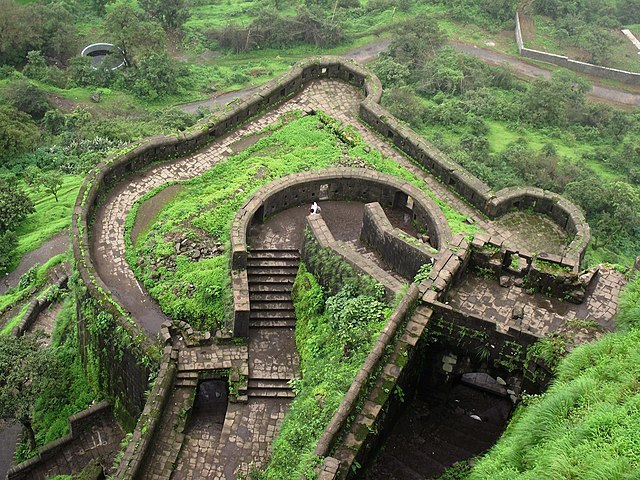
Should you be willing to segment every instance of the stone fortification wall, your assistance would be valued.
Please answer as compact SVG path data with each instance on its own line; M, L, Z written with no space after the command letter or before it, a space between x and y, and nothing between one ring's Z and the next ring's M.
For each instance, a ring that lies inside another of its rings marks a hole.
M393 208L406 206L408 196L414 199L413 221L426 229L435 248L445 245L451 237L449 226L439 207L421 191L411 184L392 176L365 169L349 168L333 168L317 171L313 171L290 175L277 180L264 187L251 198L236 215L232 228L231 246L232 250L232 269L241 269L246 267L247 248L246 243L247 230L252 222L260 222L265 218L286 209L319 200L354 200L366 203L377 202L387 207ZM320 199L322 191L326 192L324 197Z
M29 330L42 311L43 311L51 305L53 301L45 295L43 298L35 298L30 304L20 322L12 330L12 335L16 336L20 336ZM65 275L64 277L59 279L49 287L49 289L54 288L65 289L69 278Z
M395 327L395 336L386 338L385 349L393 348L387 356L378 358L375 366L376 376L370 389L363 387L373 379L364 375L375 370L370 369L361 372L365 381L353 386L319 443L315 453L326 458L319 470L319 478L325 480L357 478L357 471L351 466L367 464L381 436L393 423L404 395L410 395L414 386L421 359L421 354L428 345L435 342L455 348L464 347L472 351L480 347L488 348L489 357L496 362L508 363L515 369L531 368L525 364L525 348L537 340L535 336L514 328L504 332L496 328L496 323L491 320L458 312L445 303L447 289L456 282L471 262L472 248L461 236L456 236L438 258L429 277L411 290L411 304L416 305L413 294L422 300L417 308L404 310L404 319ZM358 410L353 408L354 402L363 406Z
M471 266L490 273L497 279L504 275L510 275L522 279L523 288L537 291L578 304L584 301L587 289L594 277L595 269L579 272L564 261L562 257L542 253L534 256L526 252L511 250L487 235L481 233L475 235L472 243L473 249L471 257Z
M111 406L108 402L102 402L72 416L68 420L70 433L65 436L38 449L38 454L29 460L11 468L7 474L7 480L45 480L57 475L68 475L82 470L93 460L98 461L109 468L119 450L124 433L113 421L113 414Z
M390 140L396 146L437 177L466 200L491 218L496 218L512 210L532 208L537 212L546 214L575 237L567 248L563 261L577 271L581 262L590 239L590 229L581 211L573 204L559 195L536 188L517 187L504 189L494 193L488 186L427 142L405 125L396 119L370 98L366 98L360 105L360 115L372 128Z
M189 130L173 136L153 137L142 142L130 145L105 160L89 172L78 195L72 218L73 248L76 268L88 292L79 299L81 303L89 299L92 315L86 316L86 309L80 309L79 336L82 350L93 352L103 373L103 386L123 407L121 414L131 421L139 415L144 405L144 393L148 388L148 378L158 359L157 345L113 297L97 272L93 263L89 239L91 224L100 201L116 183L126 176L157 162L183 156L206 145L210 141L227 133L258 113L274 106L302 89L305 83L318 78L337 78L364 89L367 94L379 100L381 93L380 82L363 68L353 62L331 57L320 57L303 61L282 76L268 83L253 95L243 100L231 102L223 111ZM102 311L111 316L110 328L98 335L94 319Z
M96 361L100 371L104 372L103 387L119 401L131 420L142 411L151 367L159 361L158 346L113 297L95 269L90 248L90 227L100 200L122 178L155 162L168 160L194 151L230 131L261 111L268 109L299 91L307 82L320 78L337 78L363 89L366 96L360 107L361 116L367 123L483 212L498 215L521 205L532 194L526 189L511 191L506 195L491 192L490 188L429 144L379 106L382 91L380 81L367 70L353 62L338 57L318 57L301 62L284 75L266 85L250 98L230 103L224 111L190 130L171 137L156 137L129 146L102 162L88 174L77 199L72 218L73 247L76 267L86 290L79 295L79 336L82 352L93 351L93 357L85 356L85 362ZM576 235L564 260L577 268L589 240L589 229L581 213L566 202L558 202L557 212L564 212L569 219L562 226L575 225ZM244 298L243 275L236 272L243 261L243 252L239 250L233 252L234 273L233 278L234 291L238 287L239 297ZM262 217L280 207L273 203L263 205ZM447 243L447 238L432 235L432 242L438 247ZM362 195L364 201L377 201L381 199ZM247 235L234 229L232 236ZM282 196L279 201L282 208L287 204ZM385 197L381 203L387 205L391 198ZM427 215L422 221L429 228ZM565 218L559 213L553 218ZM445 287L449 283L442 278Z
M233 222L231 238L232 262L232 283L234 291L234 336L247 336L250 304L248 293L248 282L246 273L247 255L247 231L252 222L258 222L285 209L319 200L323 191L323 200L356 200L364 202L379 202L388 207L405 207L410 196L413 200L413 221L426 229L435 247L446 245L451 237L449 226L439 207L416 187L395 177L368 170L352 168L336 168L295 174L276 180L259 190L238 212ZM331 248L357 269L373 277L384 285L389 296L393 297L401 286L386 272L347 249L341 248L325 226L319 225L319 221L311 224L323 247ZM386 254L401 253L400 246L408 243L396 234L395 250ZM411 246L405 245L401 250L408 251Z
M525 47L522 35L519 15L516 11L516 22L515 35L519 53L524 57L566 68L577 72L609 79L635 85L640 85L640 72L633 72L596 65L571 59L566 56L554 54L537 50L531 49Z
M403 285L390 274L375 263L356 252L335 239L321 216L310 217L306 218L310 235L306 235L301 257L312 273L319 279L320 283L331 291L337 291L345 282L340 272L326 272L330 275L324 275L322 271L314 266L313 258L319 249L328 249L354 268L357 273L367 275L384 286L387 299L391 301L401 289Z
M433 248L414 237L408 235L401 230L392 226L380 204L376 202L365 205L361 240L375 250L385 263L393 265L395 270L404 277L410 279L414 278L422 265L434 263L438 254Z
M165 345L158 374L143 411L139 418L135 429L114 477L120 480L125 480L137 478L142 469L149 450L153 447L161 418L175 381L177 373L177 366L178 352L169 345ZM163 327L163 337L165 337L165 330L170 339L167 329Z

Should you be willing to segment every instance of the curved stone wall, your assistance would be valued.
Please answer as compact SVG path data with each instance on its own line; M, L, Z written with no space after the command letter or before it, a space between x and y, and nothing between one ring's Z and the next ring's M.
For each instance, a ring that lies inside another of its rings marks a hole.
M248 282L246 271L247 259L247 231L252 222L260 222L265 218L281 211L320 199L320 191L326 191L326 196L321 200L356 200L366 203L377 202L388 207L405 206L409 196L413 199L413 220L425 228L431 237L433 245L438 248L447 244L451 238L451 232L448 224L438 205L419 189L411 184L395 177L370 170L353 168L333 168L290 175L274 181L264 187L254 194L238 212L232 226L231 238L232 260L231 259L234 309L234 336L244 336L248 335L249 312L250 308Z
M154 137L140 143L131 145L101 163L88 173L75 205L72 221L73 245L76 267L87 291L80 301L91 300L94 310L105 310L113 316L113 333L126 336L128 341L120 342L126 349L123 362L113 362L119 353L111 350L81 316L79 323L79 336L82 348L94 345L95 349L104 353L99 359L99 366L106 372L105 387L122 402L126 411L134 418L141 412L144 400L142 393L148 389L149 359L159 357L156 345L116 300L114 300L94 267L89 240L91 223L100 199L122 178L155 162L184 156L233 130L259 112L271 108L299 91L310 81L321 78L340 79L362 89L366 96L360 106L361 118L450 187L470 203L489 216L502 214L512 208L527 204L538 205L538 200L550 198L547 192L539 193L525 188L493 193L490 188L397 120L379 105L382 92L380 81L369 71L354 62L338 57L316 57L301 62L284 75L267 84L252 96L229 104L224 111L189 130L173 136ZM575 237L562 261L576 270L589 240L589 228L579 210L564 199L553 197L551 210L539 207L571 232L575 231ZM242 265L242 253L240 249L234 256L234 265ZM264 205L263 215L278 207L271 203ZM234 276L234 288L238 278Z
M232 270L245 269L247 252L246 236L248 228L252 222L260 221L283 210L312 202L319 199L322 187L326 185L326 197L321 200L354 200L366 203L377 202L386 207L404 207L409 196L414 199L413 220L419 225L425 227L435 248L439 248L450 241L451 234L448 224L438 205L419 189L411 184L395 177L366 169L348 168L333 168L290 175L274 181L261 189L238 212L233 223L231 239L232 257Z

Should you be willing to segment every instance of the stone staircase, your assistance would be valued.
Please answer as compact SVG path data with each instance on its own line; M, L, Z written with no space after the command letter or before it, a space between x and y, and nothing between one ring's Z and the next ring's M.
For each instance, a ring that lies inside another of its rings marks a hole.
M296 396L289 385L289 380L295 377L298 367L295 352L295 339L294 330L296 322L291 293L299 263L299 251L292 249L257 249L249 252L247 267L250 299L249 348L252 353L250 361L248 387L248 395L250 399L288 399Z
M249 379L248 386L249 397L293 398L295 395L290 386L288 380L282 379L261 379L254 378Z
M295 319L293 306L291 298L291 290L298 269L299 259L298 250L286 249L278 250L254 250L249 253L247 267L251 307L249 328L295 327Z

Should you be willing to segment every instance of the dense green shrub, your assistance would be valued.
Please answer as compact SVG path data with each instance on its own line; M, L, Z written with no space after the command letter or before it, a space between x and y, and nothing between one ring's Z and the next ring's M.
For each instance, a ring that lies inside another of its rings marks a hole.
M390 314L390 308L376 299L359 291L355 284L347 283L335 296L327 298L325 306L323 289L302 263L295 281L292 294L296 313L296 343L301 361L302 379L295 381L293 385L296 396L283 423L279 434L274 442L271 463L259 478L278 480L308 478L314 478L312 471L318 460L313 454L319 438L335 412Z

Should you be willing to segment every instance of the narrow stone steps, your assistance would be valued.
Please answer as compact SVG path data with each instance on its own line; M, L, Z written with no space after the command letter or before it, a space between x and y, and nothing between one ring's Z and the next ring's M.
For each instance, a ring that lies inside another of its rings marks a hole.
M250 328L295 328L296 324L296 320L294 318L282 319L277 320L269 319L257 318L259 319L250 319L249 324Z
M275 294L280 292L289 294L290 295L292 283L287 282L275 283L277 282L265 283L250 283L249 286L250 295L252 294L267 293L271 293Z
M273 292L269 291L265 292L260 291L256 292L250 292L250 302L291 302L291 294L288 290L278 292Z
M249 289L252 290L252 284L280 284L287 285L290 292L296 275L274 274L255 274L251 272L248 272Z
M251 309L249 317L251 319L284 319L295 318L293 309L287 310L257 310Z
M250 378L248 381L248 388L251 389L255 388L262 389L282 389L291 390L289 383L290 379L285 379L269 378L265 379L261 378Z
M296 266L254 266L247 268L247 273L250 279L253 275L255 277L266 276L290 276L295 277L299 268Z
M258 389L253 389L248 391L248 397L253 398L251 397L284 398L294 398L295 394L293 391L289 390Z
M251 305L252 309L259 310L293 310L293 304L291 300L287 301L251 301Z
M249 327L254 329L271 328L296 328L295 314L291 297L292 286L298 271L299 259L299 253L295 250L252 250L249 254L247 262L247 269L251 309L249 315ZM254 396L277 396L258 387Z
M282 259L286 258L293 259L299 259L300 254L297 250L291 249L256 249L248 252L248 259L271 259L275 258Z
M289 268L293 268L298 269L299 259L295 258L253 258L249 257L247 260L247 269L270 267L268 268L276 267Z

